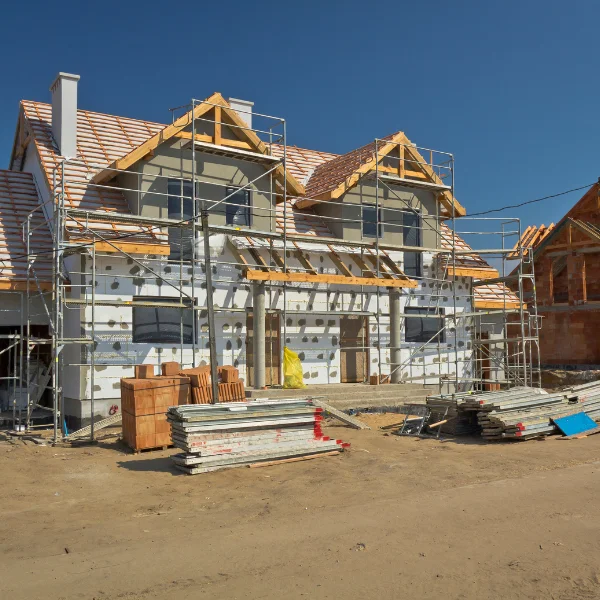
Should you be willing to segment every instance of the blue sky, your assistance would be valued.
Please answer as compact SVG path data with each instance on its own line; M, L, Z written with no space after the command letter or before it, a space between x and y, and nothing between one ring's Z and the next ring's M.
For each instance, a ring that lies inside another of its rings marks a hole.
M3 60L3 83L0 98L0 167L7 168L20 98L49 101L49 86L58 70L81 74L79 101L80 108L167 123L171 108L220 90L224 95L253 100L257 111L287 118L289 144L342 153L401 128L416 144L454 153L456 161L456 196L470 213L516 203L592 183L599 177L597 141L600 137L597 31L600 20L600 3L591 0L495 2L460 1L398 2L319 1L289 2L224 2L164 3L153 1L85 3L30 1L26 4L10 3L2 8L4 25L0 42ZM579 192L503 214L521 217L524 225L558 220L584 192Z

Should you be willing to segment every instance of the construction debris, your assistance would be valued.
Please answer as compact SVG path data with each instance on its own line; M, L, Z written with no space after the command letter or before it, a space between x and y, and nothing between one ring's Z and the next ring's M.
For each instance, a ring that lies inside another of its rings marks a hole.
M188 474L196 474L272 461L317 455L323 453L340 452L350 444L324 437L321 427L323 409L314 405L310 399L280 399L273 401L255 401L240 403L225 403L213 405L193 405L170 407L167 417L170 424L173 444L185 452L172 456L177 468Z

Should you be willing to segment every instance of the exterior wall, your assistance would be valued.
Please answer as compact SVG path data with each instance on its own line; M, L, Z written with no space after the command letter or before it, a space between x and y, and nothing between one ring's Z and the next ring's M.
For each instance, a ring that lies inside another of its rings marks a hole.
M331 223L336 223L336 235L341 238L353 241L374 241L373 237L362 237L362 214L361 205L375 205L377 200L382 211L383 235L379 240L385 243L402 245L402 214L396 211L414 209L423 216L422 245L429 248L439 248L438 222L436 215L436 198L433 192L426 190L387 183L379 186L379 191L374 180L363 180L336 201L318 203L314 208L315 212L336 219L343 219L341 226L333 220L326 220L331 229Z
M337 383L341 382L340 361L340 314L359 311L370 312L369 323L371 346L369 354L369 373L390 374L390 332L388 291L382 288L378 301L376 288L338 286L288 284L286 298L287 319L281 333L282 343L299 353L304 367L304 376L306 384ZM76 419L87 418L93 388L97 416L105 415L112 404L120 404L120 378L133 376L133 364L155 364L175 360L187 367L193 364L193 345L133 343L133 308L126 306L114 307L97 305L95 309L95 336L97 341L93 379L90 366L70 367L64 378L71 381L65 390L67 412ZM225 263L235 259L225 250L214 271L215 304L224 308L216 313L218 363L237 365L246 380L246 311L252 306L252 287L243 277L239 268ZM97 257L96 300L132 300L134 296L179 297L176 290L148 273L130 260L115 255ZM441 285L438 306L444 309L449 329L444 343L427 345L410 358L422 343L403 343L401 373L404 380L427 376L427 383L436 383L442 375L455 375L454 335L448 318L452 313L452 291L449 282ZM208 336L202 268L197 268L196 294L198 305L198 341L195 354L195 364L209 364ZM464 319L458 319L459 377L472 378L472 360L471 333ZM148 262L149 267L175 282L180 278L184 280L183 292L191 293L191 267L164 261ZM419 289L402 289L402 306L431 306L432 280L422 279ZM471 311L470 281L461 279L459 285L457 311ZM283 311L284 301L281 287L267 285L267 308ZM326 254L309 252L309 259L325 273L336 273L335 267ZM87 307L81 311L82 329L90 336L92 308ZM377 312L380 316L381 348L376 348ZM90 353L83 349L77 362L90 364ZM289 266L301 266L294 257L289 257ZM426 268L431 269L431 255L426 255ZM395 253L394 260L401 261L401 253ZM262 249L263 258L268 261L268 252ZM345 262L351 262L348 256L342 256Z
M251 226L255 229L263 231L274 231L273 209L275 205L275 199L271 187L271 174L265 175L273 163L258 163L238 158L227 157L196 151L196 177L203 182L198 184L198 198L210 201L221 201L226 195L226 186L241 187L254 180L258 180L249 187L252 191L252 204L250 212ZM148 160L141 160L132 167L131 174L120 174L115 180L117 186L131 190L124 192L133 213L150 217L167 218L168 214L168 177L191 179L192 175L191 150L181 152L181 145L187 142L176 138L159 146ZM209 213L209 223L217 225L225 225L225 205L221 204Z

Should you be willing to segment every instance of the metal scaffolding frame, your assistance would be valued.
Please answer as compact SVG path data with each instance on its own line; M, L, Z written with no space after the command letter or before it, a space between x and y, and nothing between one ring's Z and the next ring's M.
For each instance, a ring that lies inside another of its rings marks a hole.
M96 346L99 338L96 329L96 308L102 306L167 306L180 309L180 356L183 364L184 348L183 312L192 307L192 366L196 366L199 311L208 311L210 363L216 370L214 312L246 312L246 308L216 307L213 296L213 284L234 282L214 277L209 234L261 238L268 242L268 270L279 268L285 273L310 271L306 267L289 265L288 252L297 250L294 242L342 245L359 251L361 259L375 252L374 271L377 278L384 276L381 259L383 250L432 255L432 264L443 255L443 268L434 275L411 277L428 282L431 287L419 294L427 297L426 308L436 311L435 316L421 315L417 318L440 318L441 298L452 296L452 315L443 314L443 326L433 338L438 356L442 355L441 333L451 335L454 373L445 373L439 360L437 375L413 374L419 356L430 343L400 343L400 347L387 345L392 356L409 349L409 357L396 363L390 358L390 375L408 369L401 381L420 381L460 391L473 386L540 385L539 328L535 294L528 306L509 307L504 293L504 306L496 310L474 310L474 287L487 281L475 282L470 291L472 310L457 310L457 263L462 255L482 254L502 259L501 275L492 281L502 285L516 282L518 297L522 299L524 280L535 280L530 251L520 246L521 230L519 219L485 219L500 224L500 247L467 251L457 248L457 225L469 219L457 216L454 203L450 214L441 215L436 201L436 213L420 219L419 229L434 230L437 242L434 247L384 243L378 233L389 221L380 218L380 208L385 206L383 194L393 194L407 205L401 209L385 208L386 216L396 212L401 220L405 212L420 213L390 186L395 183L407 187L449 193L454 199L454 158L451 154L409 145L430 158L419 166L436 174L438 183L401 177L406 163L415 164L415 157L406 158L408 145L398 142L398 177L380 165L379 149L391 141L374 139L375 168L364 177L374 180L375 194L376 233L374 242L342 240L334 237L310 239L288 231L288 200L286 120L256 113L252 115L273 123L267 129L250 129L270 147L278 144L280 157L265 156L265 173L237 189L253 189L259 179L267 182L271 208L250 207L250 211L268 210L271 226L270 231L208 223L209 212L217 206L233 204L227 191L218 202L198 196L198 183L228 187L198 176L195 135L200 122L215 124L215 120L195 116L194 107L207 101L194 99L180 110L191 111L191 141L181 147L182 154L189 153L192 173L179 176L142 174L147 177L191 180L191 197L185 195L182 182L180 216L184 215L184 200L192 199L192 217L176 219L133 214L122 214L76 208L67 203L68 189L76 186L159 196L174 196L162 193L70 179L67 172L70 164L82 164L80 159L65 159L55 168L50 199L38 208L46 215L53 238L52 286L45 290L36 276L34 262L37 254L29 248L33 212L23 226L28 256L28 275L19 341L14 354L15 372L25 369L24 379L29 382L31 357L47 344L52 370L50 406L40 407L52 413L55 441L67 434L65 422L64 373L64 349L71 344L82 347L84 360L69 365L90 370L91 440L95 437L94 429ZM177 302L134 301L96 298L97 278L115 276L97 272L97 260L105 256L134 263L144 269L131 278L159 281L175 290ZM170 228L188 232L191 240L191 257L172 261L167 256L135 255L117 244L132 234L112 236L94 226L100 222L141 228L163 237ZM354 349L368 352L377 351L379 375L383 362L381 286L368 293L363 286L357 286L360 300L354 310L326 311L337 315L348 314L375 320L376 334ZM314 314L315 310L289 310L287 301L290 289L315 291L319 286L267 281L269 308L276 294L282 295L281 340L287 340L288 314ZM91 325L78 336L65 334L65 318L69 310L78 310ZM33 411L39 407L39 396L32 398L27 386L27 411L14 411L13 423L31 429ZM33 334L31 323L36 299L50 325L47 339ZM504 337L482 341L487 317L501 315ZM472 348L459 350L459 327L471 333ZM451 222L451 248L441 248L442 225ZM277 202L283 202L283 228L278 233L275 226ZM168 276L157 268L167 262L178 267L178 277ZM112 170L116 176L126 171L86 162L84 167ZM230 155L260 161L258 156L247 157L232 148L220 150ZM235 260L214 262L216 266L248 267ZM206 288L206 305L197 305L198 289ZM516 268L509 271L509 254L520 256ZM369 294L375 294L375 310L367 310ZM319 215L322 222L353 220ZM275 242L282 251L282 264L276 260ZM283 180L276 179L275 172L279 165L283 166ZM69 229L75 223L80 228L76 239ZM202 254L196 245L201 233L204 243ZM73 257L79 257L80 270L73 267ZM402 314L403 329L411 314ZM490 345L502 348L501 353L490 351ZM326 294L329 308L329 295L338 291L320 290ZM516 251L508 241L517 237ZM99 243L113 251L98 250ZM442 175L451 179L448 184L443 183ZM240 127L221 121L221 126ZM310 198L316 204L327 201ZM184 269L192 273L183 278Z

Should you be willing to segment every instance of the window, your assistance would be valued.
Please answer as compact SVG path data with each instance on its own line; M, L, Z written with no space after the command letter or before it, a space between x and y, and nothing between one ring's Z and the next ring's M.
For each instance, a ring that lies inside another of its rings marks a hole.
M445 337L443 329L444 325L444 316L443 309L430 308L426 307L406 307L404 313L409 316L405 320L405 342L431 343L445 343ZM417 315L423 315L419 319Z
M422 246L421 236L422 220L420 215L412 211L402 213L403 241L403 245L408 246L418 247ZM407 276L418 277L422 275L422 254L418 252L404 251L404 271Z
M226 205L226 225L250 226L251 191L247 189L240 189L232 187L227 187L226 192L227 200L225 201Z
M190 301L186 299L157 297L134 297L134 302L157 302L162 306L133 306L133 343L178 343L193 344L193 330L194 310ZM168 303L178 305L182 302L188 306L184 308L177 306L163 306Z
M175 179L168 179L168 218L180 220L190 219L194 217L193 209L192 190L192 182ZM175 227L169 227L168 232L170 251L169 260L191 260L193 252L193 234L191 229Z
M370 205L362 205L362 225L363 237L382 237L383 232L383 228L381 214L381 209L379 209L379 219L376 206Z

